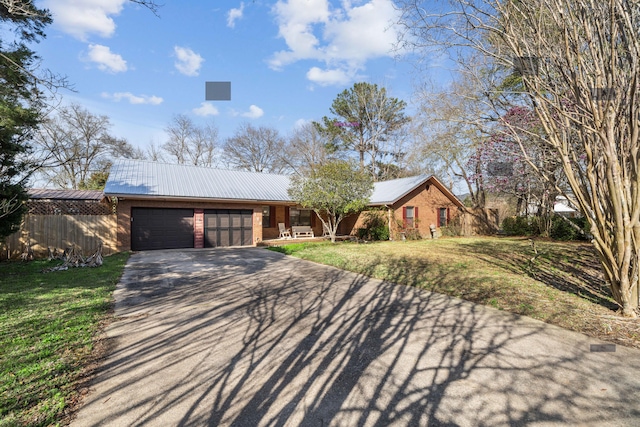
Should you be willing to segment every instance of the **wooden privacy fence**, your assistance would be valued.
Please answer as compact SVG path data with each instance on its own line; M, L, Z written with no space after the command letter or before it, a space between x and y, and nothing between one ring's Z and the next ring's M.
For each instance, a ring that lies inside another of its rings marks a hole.
M0 259L19 257L29 242L36 257L46 257L49 247L61 250L75 245L76 250L87 256L98 248L100 241L103 245L103 254L108 255L116 252L116 215L39 215L28 214L24 218L21 230L6 238Z
M500 227L500 223L499 212L495 209L470 209L460 214L462 215L457 219L457 226L460 227L459 234L462 236L487 235L495 234Z

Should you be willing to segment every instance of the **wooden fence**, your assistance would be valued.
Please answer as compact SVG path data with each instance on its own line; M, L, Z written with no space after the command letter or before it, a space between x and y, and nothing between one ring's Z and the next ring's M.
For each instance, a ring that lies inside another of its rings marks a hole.
M471 209L462 213L456 222L456 226L460 228L458 233L462 236L487 235L495 234L500 227L501 220L499 216L499 212L495 209L486 209L482 210L478 209Z
M97 249L99 242L103 243L103 254L108 255L116 252L116 230L117 224L116 215L25 215L21 230L6 238L0 255L0 259L19 257L29 241L36 257L47 257L48 247L62 250L75 245L76 250L80 250L83 255L89 255Z

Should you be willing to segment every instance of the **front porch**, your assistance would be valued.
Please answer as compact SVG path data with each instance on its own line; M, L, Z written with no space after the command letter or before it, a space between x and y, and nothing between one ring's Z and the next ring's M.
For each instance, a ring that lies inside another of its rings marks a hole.
M290 238L283 238L265 239L258 243L257 246L279 246L296 243L315 242L329 241L331 239L327 236L323 237L321 236L317 236L312 238L308 237ZM336 237L336 242L339 241L351 240L354 239L354 236L346 235L340 235Z

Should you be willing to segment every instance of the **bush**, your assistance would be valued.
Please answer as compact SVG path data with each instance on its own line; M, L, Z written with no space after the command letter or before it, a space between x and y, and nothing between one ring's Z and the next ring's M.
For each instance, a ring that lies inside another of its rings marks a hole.
M357 235L359 239L374 241L389 240L389 229L385 219L384 215L377 211L369 211L364 214L365 216L363 227L357 230Z
M420 240L423 238L422 237L418 229L406 229L404 232L406 240Z
M462 235L462 228L461 219L462 215L458 215L447 224L449 225L440 227L441 233L442 236L453 237Z
M517 216L515 217L508 217L503 220L502 227L503 232L507 235L514 236L535 236L540 234L539 219L536 217L525 217Z
M565 219L557 215L552 217L551 226L549 233L549 237L555 240L560 240L564 241L573 240L586 240L586 236L589 234L589 224L586 218L571 218ZM506 235L521 236L536 236L540 235L540 217L508 217L503 220L502 227L503 231ZM579 232L576 228L571 226L567 221L570 221L575 224L581 229L585 231L586 235Z
M552 223L550 231L550 237L556 240L568 241L569 240L586 240L586 234L589 234L589 224L586 218L572 218L564 219L559 216L554 216L552 219ZM569 221L576 225L586 233L584 234L580 233L577 229L569 224L568 221Z

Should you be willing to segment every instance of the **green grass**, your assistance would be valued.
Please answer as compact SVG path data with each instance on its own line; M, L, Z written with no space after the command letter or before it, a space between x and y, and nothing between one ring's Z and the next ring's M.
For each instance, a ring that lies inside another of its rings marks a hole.
M105 257L103 266L96 268L72 268L68 270L43 273L43 269L60 264L60 261L0 262L0 426L44 426L58 424L77 397L77 385L84 370L91 359L94 339L99 330L100 324L107 316L112 304L112 293L122 273L128 254L124 253Z
M604 282L596 256L588 243L535 241L539 256L533 261L534 253L529 239L474 237L398 242L381 242L362 244L352 242L285 245L275 249L286 254L400 284L413 286L456 297L502 310L531 317L592 336L630 346L640 348L640 326L638 322L617 317L615 312L618 308Z

